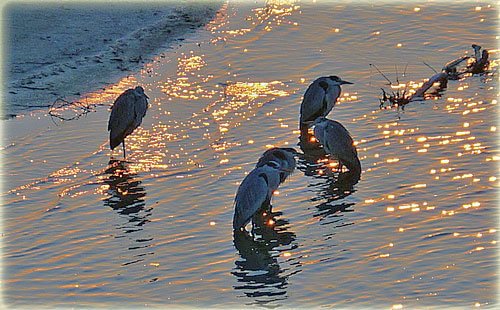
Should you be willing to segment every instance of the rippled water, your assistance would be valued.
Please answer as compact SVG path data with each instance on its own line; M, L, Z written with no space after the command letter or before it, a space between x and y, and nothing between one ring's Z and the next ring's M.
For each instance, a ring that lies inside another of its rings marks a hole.
M272 307L426 307L430 306L493 307L496 302L496 240L498 189L497 104L496 6L485 2L363 4L270 1L266 3L226 3L214 22L176 50L164 52L142 70L104 91L85 95L87 102L111 104L120 92L138 83L144 85L152 103L142 127L127 140L128 162L110 161L106 129L109 112L104 107L76 121L53 123L43 112L4 122L3 157L3 291L6 304L19 307L31 305L86 307L158 306L239 307L248 305ZM329 116L347 126L356 141L364 172L358 184L339 182L302 168L294 173L273 198L275 227L263 226L255 239L232 234L233 199L238 185L264 151L270 146L298 146L298 108L307 85L318 76L335 74L355 83L344 87L342 100ZM400 81L421 81L434 73L422 61L438 69L445 63L471 51L472 42L492 50L494 75L476 76L453 82L436 98L407 105L404 111L379 110L380 87L387 87L383 78L368 66L372 62L395 81L397 64ZM406 76L400 76L407 63ZM120 159L121 150L112 154Z

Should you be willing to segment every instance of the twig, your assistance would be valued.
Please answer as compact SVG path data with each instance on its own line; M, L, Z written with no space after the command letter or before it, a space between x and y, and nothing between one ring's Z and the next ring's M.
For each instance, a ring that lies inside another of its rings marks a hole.
M370 64L368 65L372 66L385 78L390 84L391 85L393 84L388 77L379 70L378 67L377 68L374 64Z
M95 112L95 108L99 104L90 104L86 102L74 101L70 102L62 98L57 98L52 104L49 108L49 112L48 113L51 117L52 121L57 125L54 121L54 117L64 121L69 121L78 119L82 116L86 115L90 112ZM71 110L75 112L75 114L71 116L66 116L61 113L68 110Z
M431 66L424 61L423 60L423 64L430 68L430 69L434 71L434 73L437 73L435 74L439 73Z

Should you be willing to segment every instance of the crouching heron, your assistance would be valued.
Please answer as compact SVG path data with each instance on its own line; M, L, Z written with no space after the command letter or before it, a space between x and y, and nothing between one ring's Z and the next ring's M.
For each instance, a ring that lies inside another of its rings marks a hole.
M295 150L286 148L274 148L265 152L259 160L256 167L244 178L237 191L235 199L235 210L233 220L233 229L236 230L244 228L260 210L268 208L273 195L281 183L292 173L295 166L295 159L293 156Z
M314 126L314 137L322 144L325 151L328 154L339 161L339 171L342 171L342 166L344 165L348 168L350 172L359 175L361 174L361 166L353 140L348 131L342 124L336 121L330 120L324 117L318 117L315 121L310 123L310 126Z
M114 103L111 112L108 124L108 131L110 131L110 146L111 151L121 143L123 147L123 156L126 157L125 146L125 138L129 135L141 124L142 120L146 113L148 106L147 100L149 97L145 95L144 90L141 86L138 86L133 89L128 89L117 98Z
M295 168L296 162L294 157L297 153L296 149L290 148L271 148L263 153L263 154L259 159L255 167L260 167L264 166L267 162L271 161L275 161L279 164L283 171L280 172L280 183L283 183Z
M307 122L312 122L317 118L322 116L326 117L333 108L341 93L341 89L340 85L345 84L354 84L343 80L337 76L330 76L328 77L321 77L315 80L310 84L305 93L300 108L300 126L301 136L306 135L309 127Z

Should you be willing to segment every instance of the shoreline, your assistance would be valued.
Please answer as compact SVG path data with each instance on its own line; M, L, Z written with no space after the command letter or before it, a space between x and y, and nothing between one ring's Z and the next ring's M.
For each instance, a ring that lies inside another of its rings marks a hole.
M59 98L69 101L79 100L86 93L100 89L117 82L150 61L152 56L162 49L170 49L210 21L221 7L222 2L209 1L205 2L173 4L167 2L165 7L157 4L147 7L150 11L134 6L116 9L111 15L101 12L98 16L101 20L89 24L87 18L92 18L99 6L85 7L67 4L56 7L35 7L40 10L68 11L65 21L60 26L53 28L40 39L48 45L40 47L40 53L31 49L41 42L34 40L20 41L19 45L27 42L24 53L14 54L12 46L7 46L4 50L5 69L4 76L4 95L1 115L3 119L10 119L31 111L47 108ZM129 32L134 25L112 32L114 24L107 22L117 18L123 23L124 17L120 15L124 9L135 18L142 18L135 21L143 24ZM71 33L69 39L65 23L73 23L74 14L82 15L80 28ZM15 18L17 6L4 8L4 15L8 15L6 11L10 10L8 17ZM14 37L16 33L9 33L7 43ZM143 23L143 19L149 18L150 22ZM101 29L104 23L110 28ZM43 28L40 24L32 27ZM16 28L14 23L10 28ZM55 49L56 54L51 52Z

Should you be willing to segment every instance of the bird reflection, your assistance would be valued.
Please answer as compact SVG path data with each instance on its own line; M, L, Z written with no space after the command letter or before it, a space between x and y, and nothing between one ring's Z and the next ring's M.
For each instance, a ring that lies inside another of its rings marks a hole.
M262 305L268 305L276 301L287 299L287 295L288 278L293 274L300 272L300 270L291 271L286 268L281 268L278 258L282 253L284 254L293 249L297 248L297 244L293 244L296 238L295 233L287 231L288 221L284 219L276 219L276 217L281 215L281 212L269 213L263 212L262 216L254 217L258 220L253 224L252 234L245 230L235 230L233 237L234 244L239 253L240 258L235 261L235 268L232 273L241 285L234 286L234 290L242 290L247 297L255 298L255 304ZM300 266L300 263L289 263L296 267ZM292 257L286 261L295 261Z
M316 193L315 197L310 200L314 202L321 202L316 206L318 213L314 215L324 218L339 212L350 212L353 210L347 209L355 203L334 203L337 201L346 198L356 191L354 187L360 179L360 173L348 171L344 172L337 172L337 167L331 167L327 157L321 147L316 148L302 148L303 153L300 157L297 164L297 168L302 171L307 176L313 177L316 181L308 186L313 188Z
M316 140L312 131L306 131L308 132L303 132L299 137L299 142L298 144L303 153L310 157L323 157L327 154L326 153L319 142Z
M141 185L141 181L136 179L137 174L130 172L125 161L111 159L104 174L109 174L108 178L103 181L109 186L108 191L109 197L104 200L104 205L110 207L118 212L118 214L128 217L128 222L120 228L124 230L125 233L129 233L142 230L142 226L149 222L148 218L151 214L151 208L145 210L145 202L144 198L146 195L145 189ZM140 239L143 241L146 239Z
M314 202L321 202L316 207L319 211L312 216L319 217L323 219L332 216L336 217L336 214L340 212L352 212L353 210L349 208L355 204L353 203L341 202L337 203L338 200L345 198L355 192L354 186L357 182L352 182L356 179L346 174L340 176L342 177L336 179L332 177L328 177L324 179L326 181L311 184L308 186L313 187L317 190L317 196L310 200Z

